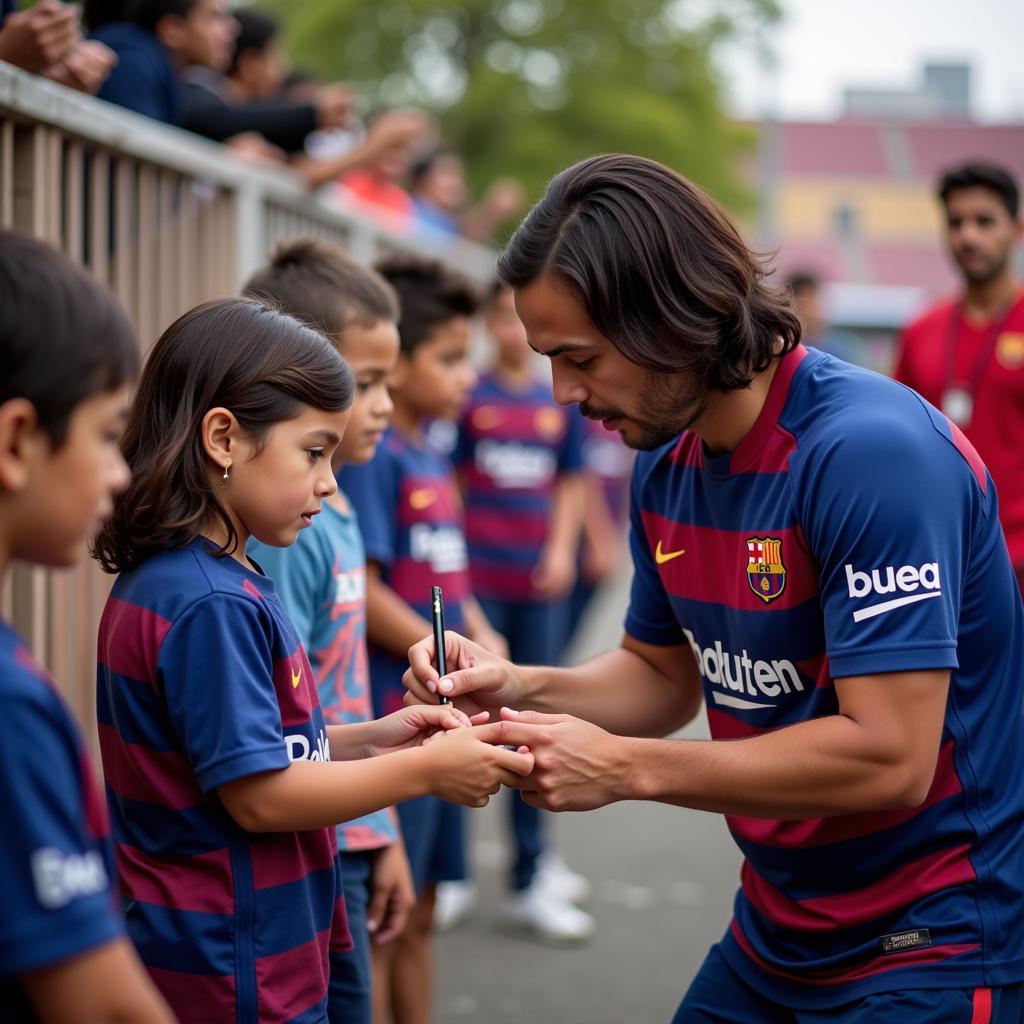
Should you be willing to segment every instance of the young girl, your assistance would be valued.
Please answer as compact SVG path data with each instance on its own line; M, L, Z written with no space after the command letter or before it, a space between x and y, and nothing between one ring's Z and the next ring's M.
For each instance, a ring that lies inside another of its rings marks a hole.
M458 729L469 720L445 707L409 708L374 723L325 727L309 662L269 580L244 554L250 536L274 546L289 546L336 490L330 459L346 427L354 387L347 365L323 336L259 302L244 299L210 302L184 315L165 332L150 355L129 419L122 450L134 477L96 543L96 555L106 570L119 573L100 625L98 707L100 740L130 933L153 978L182 1020L325 1022L329 943L342 949L348 940L335 855L334 823L431 791L470 805L483 805L500 784L532 770L531 756L492 745L498 726ZM356 760L385 753L392 771L383 774ZM441 741L420 745L428 735L451 728Z

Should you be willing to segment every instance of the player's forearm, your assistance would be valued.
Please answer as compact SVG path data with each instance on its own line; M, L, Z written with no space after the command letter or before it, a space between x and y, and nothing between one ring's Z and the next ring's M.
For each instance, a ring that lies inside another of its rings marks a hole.
M805 722L755 737L732 741L626 740L629 769L624 781L627 799L655 800L702 810L749 817L795 819L917 807L924 800L931 777L911 764L896 747L875 741L856 721L841 714Z
M423 795L430 791L431 777L429 747L394 752L384 757L340 762L294 761L285 770L263 773L227 784L219 790L228 812L241 827L252 832L299 831L328 826L360 817L384 807Z
M367 575L367 637L373 643L402 657L406 656L409 647L431 632L431 624L418 613L379 578Z
M669 679L637 654L624 648L616 648L573 668L545 667L525 667L520 669L524 693L523 707L547 713L566 713L584 719L622 736L660 737L675 731L692 719L700 707L701 697L699 688L690 689L678 680Z

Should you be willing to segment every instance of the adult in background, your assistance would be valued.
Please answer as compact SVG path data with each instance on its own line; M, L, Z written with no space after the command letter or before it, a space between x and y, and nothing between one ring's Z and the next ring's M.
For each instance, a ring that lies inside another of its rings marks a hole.
M723 814L745 858L732 922L699 971L675 1016L677 1022L1020 1022L1024 973L1024 707L1021 700L1024 611L1001 534L992 479L960 429L908 388L801 345L799 322L723 213L695 186L661 165L637 157L603 155L558 174L498 261L533 347L551 360L555 398L608 425L638 450L631 495L632 595L621 646L576 668L516 667L453 633L446 637L449 674L438 680L430 638L413 645L406 682L417 700L434 702L439 689L466 709L502 710L505 743L530 747L536 767L522 785L528 803L553 810L588 809L625 799L654 800ZM711 741L660 739L694 717L704 697Z
M963 293L927 310L903 331L895 376L940 409L963 430L988 466L999 493L1000 516L1018 581L1024 589L1024 339L1024 290L1019 285L1013 260L1024 230L1019 215L1019 191L1009 171L991 164L971 163L952 169L941 177L936 191L944 209L948 250L963 280Z

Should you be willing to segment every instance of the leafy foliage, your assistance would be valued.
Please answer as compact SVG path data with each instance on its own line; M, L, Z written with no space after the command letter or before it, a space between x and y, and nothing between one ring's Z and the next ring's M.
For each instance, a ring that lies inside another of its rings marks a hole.
M746 197L735 174L737 159L751 148L751 133L730 121L721 109L722 86L713 66L714 47L739 33L747 34L779 15L775 0L379 0L373 4L360 0L260 0L285 16L289 52L297 65L328 79L349 81L369 106L419 105L440 116L446 143L464 155L471 183L478 190L495 177L516 176L534 198L557 170L595 152L626 151L659 159L692 178L733 209L743 209Z

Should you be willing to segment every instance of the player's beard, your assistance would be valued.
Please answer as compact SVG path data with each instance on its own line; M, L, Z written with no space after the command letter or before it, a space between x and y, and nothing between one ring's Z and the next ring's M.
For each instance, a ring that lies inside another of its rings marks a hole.
M628 423L620 431L624 443L630 448L646 451L655 449L675 439L684 430L692 426L706 411L709 403L709 390L693 383L678 383L678 378L647 371L643 385L636 397L637 414L631 414L609 407L598 407L586 402L580 404L581 413L589 418L599 420L621 418Z

